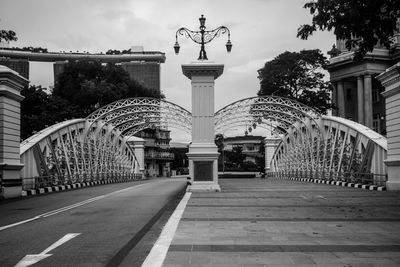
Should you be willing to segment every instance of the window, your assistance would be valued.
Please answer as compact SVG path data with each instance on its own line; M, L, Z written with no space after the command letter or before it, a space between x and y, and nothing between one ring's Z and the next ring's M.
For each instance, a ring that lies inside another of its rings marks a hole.
M379 102L380 94L379 90L373 90L372 93L372 99L373 103L375 103Z
M381 131L379 131L380 129L380 115L379 113L375 113L374 115L373 113L373 127L372 127L374 131L379 132Z
M352 92L351 88L347 88L346 91L346 99L347 101L351 101L352 99Z

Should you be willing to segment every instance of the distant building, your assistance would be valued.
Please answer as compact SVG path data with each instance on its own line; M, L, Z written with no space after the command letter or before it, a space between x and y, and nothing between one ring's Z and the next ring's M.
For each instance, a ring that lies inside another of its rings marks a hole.
M128 52L113 54L103 54L72 52L68 53L60 52L27 51L23 49L16 48L0 47L0 65L4 65L16 71L25 78L29 79L29 61L46 62L54 62L54 81L56 82L60 74L64 72L65 64L71 61L78 61L82 60L91 61L96 61L104 63L119 64L129 73L130 78L135 80L147 88L154 89L160 91L160 64L165 62L165 53L157 51L144 51L143 47L132 47Z
M157 128L155 129L147 129L140 132L134 135L145 140L145 153L144 157L145 161L145 175L152 177L162 176L166 177L171 175L171 163L174 159L174 154L170 150L170 131Z
M146 88L153 89L160 91L161 87L160 68L160 63L156 62L147 62L143 61L137 62L134 61L130 62L123 62L119 65L128 73L131 80L135 80Z
M357 62L353 61L353 51L348 51L345 45L345 40L338 40L332 50L327 53L331 55L329 62L328 69L330 75L330 79L334 87L332 94L332 102L337 108L333 110L333 115L349 119L357 122L375 130L376 132L386 135L385 99L380 95L384 90L383 86L375 78L375 77L400 60L400 34L396 34L393 38L393 42L390 49L380 46L376 46L372 52L366 54L363 60Z
M256 158L261 157L263 156L260 152L260 148L265 144L263 142L265 138L266 137L258 136L247 135L245 136L228 137L224 138L224 151L233 151L234 146L235 147L241 147L242 149L242 154L246 155L245 161L250 161L254 163L256 163Z
M0 65L6 66L7 67L17 72L22 76L27 79L29 79L29 61L26 59L15 59L4 57L0 57Z

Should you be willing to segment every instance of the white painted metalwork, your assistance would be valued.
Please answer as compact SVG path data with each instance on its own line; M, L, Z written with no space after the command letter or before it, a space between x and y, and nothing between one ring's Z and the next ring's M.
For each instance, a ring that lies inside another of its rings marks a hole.
M301 175L309 178L357 181L369 177L368 183L385 184L386 168L384 162L387 152L387 142L385 138L367 127L343 118L332 116L323 116L311 108L303 105L293 100L271 96L263 96L244 99L233 103L219 110L215 115L215 125L216 133L222 133L239 126L243 126L251 128L258 125L267 124L272 128L272 135L279 136L282 140L276 150L271 162L271 171L283 176L292 175Z
M297 127L291 126L283 138L274 155L271 164L272 171L287 175L304 176L308 178L313 178L331 180L340 180L381 185L385 184L387 171L384 162L387 155L387 139L366 126L357 123L343 118L332 116L321 116L317 122L321 133L312 133L308 135L303 134L308 131L303 126Z
M101 179L109 179L116 175L125 176L143 168L136 159L134 152L127 142L128 138L138 132L147 128L179 128L187 132L191 133L191 114L181 107L160 99L146 98L131 98L117 101L97 110L85 119L75 119L56 124L39 132L21 143L21 162L25 165L21 172L25 188L34 187L38 178L47 180L42 184L62 184Z
M88 121L93 122L100 120L104 121L105 123L113 125L125 135L130 136L144 129L153 127L168 128L179 128L190 134L191 132L191 113L185 109L173 103L161 99L147 98L142 97L138 98L131 98L117 101L97 110L86 118Z
M387 170L383 162L386 158L387 144L386 138L358 123L334 116L322 116L310 108L290 99L271 96L264 96L244 99L233 103L215 113L215 134L226 132L231 129L243 126L251 128L261 127L282 139L271 161L271 170L280 174L291 173L302 174L307 173L315 178L324 179L339 179L346 176L355 177L359 174L374 174L374 179L384 179ZM56 124L38 133L21 143L21 161L24 165L21 174L26 184L34 177L53 177L50 183L76 182L95 177L99 178L99 174L130 173L139 168L134 152L127 143L127 138L146 128L178 128L191 134L191 113L179 106L164 100L149 98L131 98L114 102L97 110L85 119L75 119Z
M38 176L49 181L44 182L48 185L65 184L100 179L106 174L109 178L114 175L133 174L135 167L139 167L132 149L126 143L125 138L118 129L99 121L91 125L89 136L85 139L83 135L89 124L85 119L72 119L74 120L65 121L44 129L21 143L21 162L25 165L21 171L21 175L24 181L24 188L34 187Z
M285 131L293 124L298 121L302 122L307 118L314 120L320 116L315 110L300 103L286 98L271 96L262 96L243 99L235 102L221 109L215 113L215 129L216 133L221 133L225 132L239 123L250 126L254 124L267 123L273 124L275 129L278 129L279 132Z

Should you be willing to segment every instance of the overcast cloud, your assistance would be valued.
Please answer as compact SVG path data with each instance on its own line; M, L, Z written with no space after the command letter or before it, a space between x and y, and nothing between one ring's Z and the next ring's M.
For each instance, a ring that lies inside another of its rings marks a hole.
M259 81L257 77L257 70L263 67L264 63L285 51L299 51L303 49L320 49L325 55L335 41L333 34L325 32L316 34L306 41L296 38L297 27L312 20L307 10L302 8L306 0L204 0L200 1L188 0L76 0L0 0L0 28L15 30L19 41L11 43L11 46L38 46L47 48L51 51L75 51L104 52L110 49L127 50L133 45L142 45L147 50L166 52L166 61L162 66L162 77L161 86L167 100L182 106L187 109L191 110L190 95L190 81L182 74L181 65L197 60L199 48L191 41L183 37L179 40L182 52L176 57L173 50L176 30L182 26L197 31L199 24L198 19L202 13L207 19L206 24L208 31L224 24L230 29L233 48L230 54L226 53L225 46L227 36L223 35L205 47L210 61L225 64L224 74L216 80L215 102L217 110L239 99L255 96L259 88ZM47 87L53 83L52 63L31 63L31 83Z

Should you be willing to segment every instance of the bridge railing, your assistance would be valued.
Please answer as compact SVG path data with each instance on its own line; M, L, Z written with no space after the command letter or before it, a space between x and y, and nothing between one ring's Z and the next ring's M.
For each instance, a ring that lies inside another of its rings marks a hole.
M99 172L97 173L86 174L80 175L79 174L73 175L64 175L62 176L58 175L44 176L40 176L28 178L23 178L23 190L27 190L36 189L54 186L65 185L69 185L79 183L91 182L110 181L118 181L120 182L125 181L129 181L140 180L144 178L141 173L115 172Z
M300 170L292 170L290 171L286 171L270 172L266 173L266 177L270 177L282 179L297 179L301 178L306 179L315 179L323 181L338 181L351 183L358 184L368 185L385 186L387 179L387 174L362 173L356 172L334 172L322 171Z

